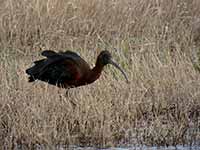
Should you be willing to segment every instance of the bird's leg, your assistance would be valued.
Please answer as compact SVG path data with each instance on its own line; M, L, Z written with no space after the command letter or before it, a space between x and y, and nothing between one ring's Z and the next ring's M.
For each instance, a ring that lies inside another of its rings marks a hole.
M67 89L66 92L66 96L69 97L69 89Z
M63 102L64 97L63 93L61 92L63 91L58 90L58 94L61 102L62 100Z
M77 105L72 99L69 89L66 91L66 97L69 101L73 109L75 109L75 108Z

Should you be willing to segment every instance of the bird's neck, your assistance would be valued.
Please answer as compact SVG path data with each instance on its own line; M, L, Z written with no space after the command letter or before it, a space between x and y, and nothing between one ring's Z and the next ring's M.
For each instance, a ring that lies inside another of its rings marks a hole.
M91 69L91 73L90 74L88 77L88 83L92 83L93 82L99 78L103 69L104 65L103 66L100 62L99 64L97 60L95 67Z

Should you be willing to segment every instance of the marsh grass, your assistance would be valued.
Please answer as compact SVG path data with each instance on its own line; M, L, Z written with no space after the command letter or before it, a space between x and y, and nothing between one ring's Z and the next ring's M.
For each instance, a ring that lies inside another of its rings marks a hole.
M3 149L12 149L18 145L26 146L30 148L37 144L48 146L75 144L85 146L97 146L102 147L131 144L162 145L175 145L179 144L200 145L200 76L194 65L198 66L199 37L200 33L198 21L200 12L200 0L167 0L163 1L145 0L120 0L116 1L98 0L8 0L0 0L0 7L0 107L0 144ZM28 83L25 71L31 64L33 60L41 58L40 53L46 49L65 50L69 49L78 52L93 67L97 56L101 50L108 49L128 74L130 84L126 84L120 73L112 67L106 67L100 79L91 85L69 90L66 96L66 90L51 86L39 81L35 83Z

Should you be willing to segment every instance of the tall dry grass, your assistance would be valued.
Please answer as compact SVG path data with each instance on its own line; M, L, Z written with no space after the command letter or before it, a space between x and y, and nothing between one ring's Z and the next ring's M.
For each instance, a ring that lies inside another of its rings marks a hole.
M49 146L72 144L81 145L94 145L103 147L129 144L166 145L188 144L193 145L199 145L200 137L200 76L194 65L198 66L198 59L200 27L200 0L194 0L109 0L20 0L0 0L0 107L0 144L2 149L12 149L18 145L33 148L35 144L41 144ZM119 73L111 67L107 67L99 80L90 85L70 90L67 96L65 90L39 82L32 84L28 83L25 69L31 65L32 60L42 58L38 55L45 49L65 50L69 49L77 52L93 66L100 50L108 49L119 63L126 71L131 82L127 85Z

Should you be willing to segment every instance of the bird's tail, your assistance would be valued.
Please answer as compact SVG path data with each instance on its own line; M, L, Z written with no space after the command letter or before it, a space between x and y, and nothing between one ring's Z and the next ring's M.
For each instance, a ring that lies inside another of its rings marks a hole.
M29 76L28 81L29 82L34 82L36 80L33 76Z
M41 59L43 60L36 61L34 62L34 66L31 67L26 70L26 72L29 76L30 75L28 79L30 79L27 81L32 82L33 82L39 78L41 72L41 68L42 69L44 65L44 60L46 59Z

